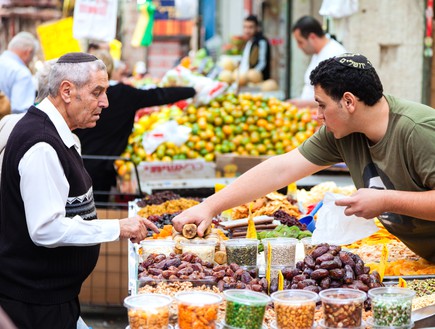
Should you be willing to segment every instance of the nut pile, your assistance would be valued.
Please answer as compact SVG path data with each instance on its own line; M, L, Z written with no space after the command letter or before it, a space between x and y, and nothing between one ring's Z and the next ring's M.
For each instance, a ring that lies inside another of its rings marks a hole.
M256 270L246 270L235 264L214 266L211 262L205 262L199 257L191 253L185 253L178 255L172 253L168 256L161 254L150 254L138 267L138 277L139 281L146 284L150 284L165 280L173 282L182 280L186 280L198 283L215 284L222 291L228 289L248 289L261 292L267 290L267 283L266 279L255 278L256 274Z
M372 288L383 286L380 280L379 274L375 271L369 274L370 268L366 266L359 256L347 251L342 251L340 246L336 246L327 244L321 244L316 247L310 255L306 255L303 261L297 262L295 267L286 267L281 270L284 277L284 289L302 289L312 291L317 293L324 289L333 288L351 288L361 290L365 292ZM271 283L271 292L277 291L277 279L273 279Z
M362 322L362 316L363 302L351 302L347 304L338 303L338 304L330 302L327 303L323 302L323 306L325 326L329 328L351 328L360 327Z
M169 323L169 312L168 308L163 308L151 311L141 310L136 310L132 309L128 311L128 316L131 329L139 329L143 328L156 329L160 329L167 328Z
M282 329L310 329L313 325L316 302L306 303L301 305L297 304L275 303L275 309L278 327Z

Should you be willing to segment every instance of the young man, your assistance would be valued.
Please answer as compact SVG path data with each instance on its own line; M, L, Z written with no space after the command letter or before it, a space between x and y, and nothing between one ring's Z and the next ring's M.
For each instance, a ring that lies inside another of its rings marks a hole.
M301 94L298 98L289 100L290 102L299 108L306 108L304 107L316 108L317 104L314 99L314 89L310 82L310 74L315 67L322 61L329 58L340 55L346 52L345 48L341 44L327 36L323 30L321 24L314 18L310 16L303 16L293 25L292 29L293 35L298 46L306 55L312 55L311 60L304 74L304 86Z
M244 20L243 27L243 37L247 42L243 51L242 58L239 69L240 73L245 73L250 69L254 69L262 73L263 80L266 80L270 78L270 46L268 40L263 35L260 30L260 23L255 15L250 15Z
M435 202L435 111L430 107L383 94L383 87L375 70L365 56L354 54L345 54L322 62L311 74L310 79L315 89L315 98L318 103L318 115L325 125L297 149L285 154L271 158L250 170L220 192L208 198L200 204L182 213L173 220L176 229L180 230L185 223L198 223L201 235L214 216L224 210L250 201L337 163L345 161L358 191L352 196L336 201L336 205L346 207L345 214L371 218L377 216L388 230L400 239L414 252L428 261L435 262Z
M94 127L103 109L108 106L106 91L108 87L108 77L104 63L92 55L81 53L72 53L62 56L52 67L49 77L49 96L36 106L31 107L15 126L6 145L1 175L0 204L0 305L19 329L55 328L76 329L80 313L78 297L82 283L95 267L99 253L99 243L127 237L137 243L147 236L147 227L158 231L154 224L140 217L98 221L92 191L92 182L84 167L71 131L76 128L89 128Z

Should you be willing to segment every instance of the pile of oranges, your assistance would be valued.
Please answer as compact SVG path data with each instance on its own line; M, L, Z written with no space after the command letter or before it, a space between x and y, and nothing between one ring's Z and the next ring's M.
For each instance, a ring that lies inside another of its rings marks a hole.
M140 118L135 125L126 150L122 156L131 159L136 163L143 161L167 161L197 158L201 157L208 161L214 161L216 153L232 153L251 156L283 154L297 147L315 132L318 124L313 118L309 109L298 109L290 103L281 101L275 98L265 98L259 94L254 95L247 93L237 95L230 93L219 97L206 106L196 107L192 105L187 106L184 111L168 110L168 107L163 107L162 111L166 115L158 114ZM176 120L178 124L187 126L191 128L191 133L187 142L179 146L171 142L162 143L153 154L147 154L144 150L142 144L142 136L164 120ZM124 171L129 168L123 168L122 160L117 162L118 170Z

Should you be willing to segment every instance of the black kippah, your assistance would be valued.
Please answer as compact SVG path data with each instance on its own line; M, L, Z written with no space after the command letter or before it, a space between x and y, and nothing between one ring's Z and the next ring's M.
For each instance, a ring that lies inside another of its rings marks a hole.
M73 52L65 54L58 59L57 63L77 63L92 62L98 60L94 55L89 54L81 52Z
M344 66L352 68L365 70L370 69L374 68L373 67L370 61L364 56L360 54L346 53L343 54L335 57L334 56L334 60Z

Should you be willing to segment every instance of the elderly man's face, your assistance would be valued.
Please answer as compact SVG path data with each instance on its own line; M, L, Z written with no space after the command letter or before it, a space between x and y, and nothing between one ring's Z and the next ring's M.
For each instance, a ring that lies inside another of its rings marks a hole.
M69 126L71 130L78 128L90 128L95 126L97 121L100 117L102 109L108 107L108 101L106 93L108 86L108 77L106 71L99 71L91 73L89 82L81 88L74 88L72 95L71 106L68 108L67 113Z

